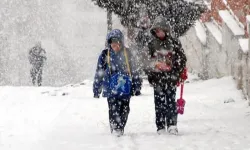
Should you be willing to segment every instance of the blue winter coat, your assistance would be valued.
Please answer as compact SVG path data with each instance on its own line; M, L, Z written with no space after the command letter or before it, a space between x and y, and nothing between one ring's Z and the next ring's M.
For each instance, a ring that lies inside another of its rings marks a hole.
M131 95L137 91L140 91L141 83L140 79L139 78L139 73L133 62L133 57L134 57L130 51L130 50L125 47L124 44L124 37L121 31L117 29L115 29L110 32L107 36L106 40L107 46L107 48L103 50L98 60L96 72L94 80L93 87L94 96L99 97L101 93L103 93L103 97L112 97L115 95L112 95L110 90L109 87L111 75L115 73L120 73L127 74L128 76L127 69L126 60L124 54L124 49L126 49L127 54L132 77L132 84ZM110 39L113 38L119 38L122 42L122 49L118 52L114 52L111 47L110 44ZM107 54L108 56L108 50L110 54L110 64L111 68L109 67Z

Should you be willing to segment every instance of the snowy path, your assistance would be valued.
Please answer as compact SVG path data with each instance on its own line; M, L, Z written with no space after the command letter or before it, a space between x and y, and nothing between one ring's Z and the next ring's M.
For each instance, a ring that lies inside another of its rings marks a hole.
M179 123L178 125L180 133L178 136L164 135L156 135L154 120L154 107L151 87L146 83L143 89L143 95L132 99L131 102L131 111L125 133L125 136L120 138L113 137L109 134L107 104L105 99L93 99L92 96L91 84L77 87L64 88L63 90L70 94L66 96L50 96L50 94L39 94L43 91L53 91L55 88L7 87L0 87L0 150L93 150L97 149L114 150L164 150L168 149L172 150L209 150L213 149L224 150L250 150L250 111L246 101L242 99L240 92L235 89L233 82L230 77L217 80L199 81L186 84L184 97L187 102L185 110L185 115L179 117ZM223 103L229 99L234 99L236 102L228 103Z

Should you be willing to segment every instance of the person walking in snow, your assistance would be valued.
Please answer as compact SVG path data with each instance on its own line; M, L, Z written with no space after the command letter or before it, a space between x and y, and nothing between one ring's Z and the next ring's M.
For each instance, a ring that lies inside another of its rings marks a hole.
M137 55L137 61L139 62L135 63L139 66L138 67L140 75L141 84L142 86L143 80L142 76L145 76L143 69L143 64L140 62L143 62L142 59L145 59L142 54L145 49L145 47L146 49L151 38L151 35L149 31L151 24L150 20L147 15L145 15L139 20L138 25L138 31L135 37L134 42ZM140 95L141 93L137 94Z
M186 65L187 60L183 49L181 43L178 38L175 38L172 32L171 27L167 20L161 16L156 18L150 30L150 32L154 38L148 45L148 54L149 58L146 64L145 68L149 83L153 85L154 91L154 97L155 109L157 133L161 134L167 131L171 134L178 134L177 123L177 118L176 95L176 88L178 83L181 79L181 75Z
M35 86L37 82L38 87L42 85L42 72L44 64L47 58L46 55L46 51L41 47L41 43L40 41L36 43L36 46L35 46L29 50L29 61L32 66L30 72L31 77L32 81L32 84Z
M149 32L147 35L148 26L150 26L150 23L147 17L143 17L139 20L138 24L138 28L133 29L137 31L136 32L135 38L134 36L131 41L130 49L135 56L135 60L134 62L139 73L139 77L140 85L141 85L138 89L135 94L135 96L137 96L141 95L141 91L143 80L142 76L144 75L143 68L142 69L141 59L144 59L141 54L141 53L147 45Z
M139 21L138 25L139 29L135 38L135 42L137 46L138 50L138 53L142 53L140 52L143 51L145 47L147 47L149 42L151 38L151 36L149 30L151 26L151 24L150 20L148 16L143 16Z
M120 30L116 29L108 33L106 40L107 48L102 51L100 56L98 60L96 72L94 80L93 87L94 98L98 98L102 92L103 97L107 97L108 104L109 110L109 121L110 125L111 133L117 136L120 136L124 134L124 131L130 110L130 106L129 105L131 96L137 91L140 84L139 79L139 75L136 69L132 60L134 60L133 56L129 50L125 47L124 42L124 35Z

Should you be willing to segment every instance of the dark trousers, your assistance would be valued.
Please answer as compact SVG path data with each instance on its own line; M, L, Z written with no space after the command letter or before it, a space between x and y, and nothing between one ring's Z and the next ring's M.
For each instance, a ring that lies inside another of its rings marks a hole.
M109 113L109 120L111 131L112 133L114 129L115 130L122 130L120 131L124 132L124 129L127 122L128 117L130 110L129 104L130 102L130 98L108 98L107 101L108 101Z
M177 110L175 98L176 98L176 87L174 87L168 86L167 88L159 87L154 87L154 99L155 105L156 121L157 131L163 129L165 129L165 126L170 127L168 126L177 125Z
M36 85L36 82L38 86L41 86L42 82L42 68L44 67L40 66L39 67L37 66L33 66L30 71L31 76L32 80L32 84L35 85Z

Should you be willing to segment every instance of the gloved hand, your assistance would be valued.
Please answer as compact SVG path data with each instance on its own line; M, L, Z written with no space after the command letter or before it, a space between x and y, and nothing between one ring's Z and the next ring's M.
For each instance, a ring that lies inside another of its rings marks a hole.
M141 92L137 90L136 91L134 90L131 91L131 96L137 96L141 95Z
M141 93L142 92L138 91L134 94L137 96L141 95Z
M141 92L139 91L137 91L133 94L136 96L142 95L141 94Z
M182 83L188 78L187 69L187 68L184 68L184 69L180 76L180 80L177 82L177 86L179 86L181 82Z
M185 81L188 77L187 70L187 68L184 68L184 69L180 76L181 80Z
M163 62L156 62L155 66L158 70L163 71L170 71L171 69L171 67L165 63Z

